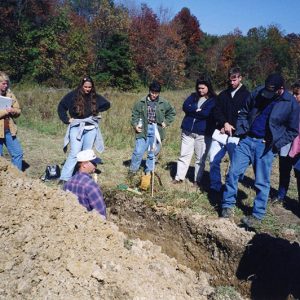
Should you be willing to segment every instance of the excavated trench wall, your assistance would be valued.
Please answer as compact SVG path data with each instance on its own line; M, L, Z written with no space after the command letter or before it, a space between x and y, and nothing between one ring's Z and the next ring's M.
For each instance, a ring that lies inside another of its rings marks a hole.
M264 234L255 234L238 227L229 220L192 214L191 212L174 214L173 209L163 206L153 206L145 205L142 199L123 193L118 192L108 195L107 202L111 212L111 217L118 225L122 231L135 238L147 239L160 246L167 255L174 257L181 263L196 271L200 270L210 274L213 286L232 286L243 295L252 299L291 299L300 297L300 251L299 244Z

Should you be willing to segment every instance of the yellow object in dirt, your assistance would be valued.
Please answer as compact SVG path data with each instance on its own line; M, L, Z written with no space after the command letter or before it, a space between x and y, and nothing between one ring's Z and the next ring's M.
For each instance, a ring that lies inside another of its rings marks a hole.
M142 175L141 180L140 189L141 189L145 191L149 189L150 188L151 174L145 174L147 175Z

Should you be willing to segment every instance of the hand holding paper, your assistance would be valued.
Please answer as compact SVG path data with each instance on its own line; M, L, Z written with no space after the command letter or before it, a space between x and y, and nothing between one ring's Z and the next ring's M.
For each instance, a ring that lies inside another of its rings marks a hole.
M8 97L0 96L0 110L6 110L9 112L11 111L9 111L11 109L12 103L12 99ZM6 109L10 109L8 110Z

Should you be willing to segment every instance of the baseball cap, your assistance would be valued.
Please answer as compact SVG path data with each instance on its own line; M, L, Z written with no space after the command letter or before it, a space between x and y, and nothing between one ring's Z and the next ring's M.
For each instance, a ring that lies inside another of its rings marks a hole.
M79 152L77 155L77 160L78 162L82 162L89 161L95 164L97 164L101 163L101 159L95 155L94 151L91 149L87 149L89 150L84 150Z
M284 86L284 81L283 77L279 74L277 73L273 73L275 74L270 74L265 81L265 86L262 92L262 96L268 99L272 99L275 95L277 90L278 90Z

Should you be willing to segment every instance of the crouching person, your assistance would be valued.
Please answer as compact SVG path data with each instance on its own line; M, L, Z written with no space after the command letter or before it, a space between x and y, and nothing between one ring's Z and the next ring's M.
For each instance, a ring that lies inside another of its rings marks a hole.
M94 209L99 212L102 217L106 220L106 206L104 201L102 192L100 188L97 183L93 180L91 174L95 172L97 164L101 162L101 159L96 156L93 150L82 150L77 154L78 172L72 177L64 184L63 189L70 191L77 196L80 204L87 208L88 212Z

